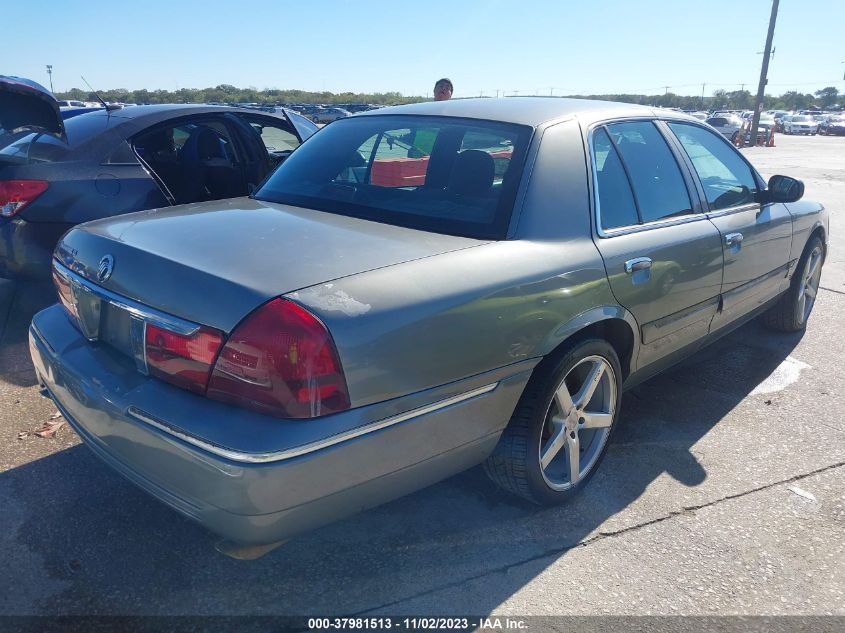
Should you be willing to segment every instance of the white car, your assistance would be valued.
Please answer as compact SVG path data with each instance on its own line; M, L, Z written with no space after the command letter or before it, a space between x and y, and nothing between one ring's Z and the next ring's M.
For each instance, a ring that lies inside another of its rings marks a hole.
M714 128L732 142L742 126L743 122L741 118L730 115L725 116L715 116L708 119L704 122L706 123Z
M818 131L818 121L814 120L812 116L808 115L794 115L783 118L784 134L802 134L815 135Z

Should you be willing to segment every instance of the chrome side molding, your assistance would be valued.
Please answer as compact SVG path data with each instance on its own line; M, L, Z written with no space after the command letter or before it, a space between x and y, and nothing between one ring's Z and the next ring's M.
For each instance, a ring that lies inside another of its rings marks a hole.
M242 463L270 463L282 461L320 450L425 415L488 393L496 389L500 383L496 382L412 410L358 427L323 439L280 451L261 453L251 453L238 451L217 445L190 434L133 405L129 407L126 412L130 417L210 453L229 460Z

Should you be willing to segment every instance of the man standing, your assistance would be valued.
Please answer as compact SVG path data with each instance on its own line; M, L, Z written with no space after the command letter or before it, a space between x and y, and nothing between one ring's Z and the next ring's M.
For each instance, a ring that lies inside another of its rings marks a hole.
M434 87L434 97L435 101L443 101L448 100L452 97L453 91L453 85L450 79L446 78L441 78L436 83Z

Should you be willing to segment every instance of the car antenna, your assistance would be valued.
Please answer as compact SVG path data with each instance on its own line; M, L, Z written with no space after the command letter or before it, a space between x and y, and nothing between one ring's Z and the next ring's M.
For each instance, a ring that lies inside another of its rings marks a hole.
M106 109L107 113L113 110L120 109L120 106L114 105L110 105L105 102L93 88L90 84L82 75L81 77L82 79L97 99L103 106Z

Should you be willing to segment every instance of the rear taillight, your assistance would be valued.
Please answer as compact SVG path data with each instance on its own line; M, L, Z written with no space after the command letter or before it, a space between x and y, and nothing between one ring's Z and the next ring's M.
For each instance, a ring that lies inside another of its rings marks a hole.
M36 180L0 180L0 217L11 217L17 214L46 190L50 184L46 181Z
M264 305L249 316L234 330L219 355L210 380L207 395L212 398L254 409L274 416L292 418L311 418L348 409L350 404L345 379L333 341L324 324L300 305L284 299L276 299Z
M223 338L221 333L210 328L202 327L191 335L182 335L147 322L145 334L145 349L147 366L150 374L165 380L177 386L199 393L205 393L212 366L222 343Z

